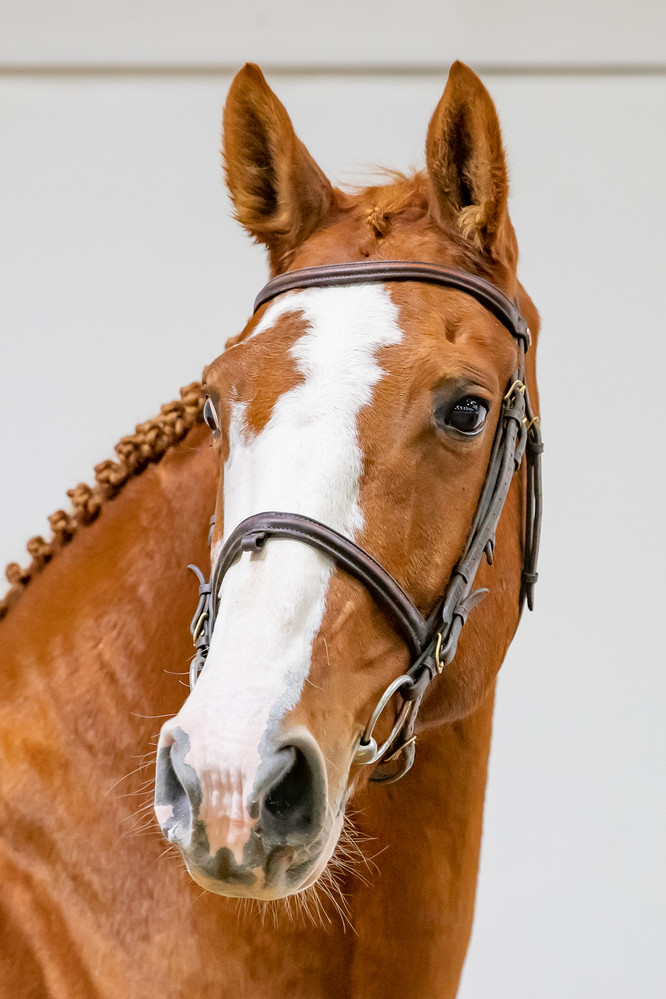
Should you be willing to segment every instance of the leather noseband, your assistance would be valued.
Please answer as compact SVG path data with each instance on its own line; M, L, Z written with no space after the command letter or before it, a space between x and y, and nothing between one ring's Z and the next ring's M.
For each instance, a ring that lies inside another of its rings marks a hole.
M284 538L302 542L331 558L339 567L359 580L396 621L411 651L413 660L407 672L393 681L382 695L358 743L354 763L374 765L371 780L389 782L399 779L413 764L416 738L414 731L418 711L427 687L455 657L459 635L469 613L488 591L472 587L483 556L491 564L497 525L514 475L526 454L527 482L520 603L532 609L540 535L542 506L541 459L543 448L538 418L533 413L525 380L524 356L532 337L517 304L487 279L456 269L421 262L399 261L363 261L301 269L282 274L268 282L256 298L254 311L280 294L305 288L375 282L416 281L460 291L476 299L504 325L517 342L517 363L503 400L483 489L463 553L452 573L443 596L426 620L393 576L357 544L320 522L299 514L283 512L261 512L241 522L226 539L208 584L196 566L190 566L199 578L199 602L191 627L196 653L189 674L192 688L206 660L219 603L220 586L229 568L244 551L259 551L268 540ZM398 692L402 699L390 736L378 747L373 731L386 706Z

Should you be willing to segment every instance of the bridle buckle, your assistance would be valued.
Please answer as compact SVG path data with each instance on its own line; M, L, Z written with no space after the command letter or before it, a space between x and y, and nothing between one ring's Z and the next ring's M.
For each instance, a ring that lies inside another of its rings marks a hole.
M208 609L204 609L196 621L192 630L193 643L196 645L199 638L204 630L209 617Z
M514 398L514 396L525 394L527 387L523 381L517 378L512 384L504 396L503 401L507 403L511 402Z
M446 663L440 659L440 653L442 642L442 633L438 631L437 635L436 646L434 655L437 672L440 676L445 668Z

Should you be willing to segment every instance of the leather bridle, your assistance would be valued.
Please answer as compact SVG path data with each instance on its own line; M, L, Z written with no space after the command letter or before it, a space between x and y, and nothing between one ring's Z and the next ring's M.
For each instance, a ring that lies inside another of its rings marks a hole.
M259 512L240 523L225 540L208 583L199 569L190 565L199 578L199 602L191 627L196 653L190 669L190 685L193 689L206 658L219 605L219 593L224 576L243 551L259 551L268 540L284 538L302 542L331 558L342 569L359 580L396 620L411 651L412 663L406 672L387 686L358 742L353 762L374 766L371 781L392 782L407 773L414 761L416 717L427 687L455 657L459 636L470 611L485 597L487 589L472 589L483 556L492 564L496 529L514 473L526 455L526 493L520 602L532 611L542 512L541 459L543 448L538 417L533 413L525 380L525 354L532 337L517 305L489 280L455 269L427 263L403 261L362 261L302 269L281 274L267 283L255 300L254 312L281 293L306 288L374 282L417 281L460 291L476 299L501 322L517 341L517 363L503 400L483 489L461 558L452 572L443 596L427 618L423 617L409 596L386 569L359 546L323 523L299 514L280 512ZM373 733L380 717L396 692L403 698L390 734L378 747Z

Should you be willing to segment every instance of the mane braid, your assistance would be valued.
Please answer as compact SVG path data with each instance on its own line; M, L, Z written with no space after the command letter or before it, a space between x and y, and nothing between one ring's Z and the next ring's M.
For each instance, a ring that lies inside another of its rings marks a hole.
M180 399L163 405L158 416L136 426L134 434L122 438L114 448L119 460L106 460L95 467L95 486L81 483L67 493L71 500L72 512L58 510L48 518L53 534L49 541L38 535L27 541L27 550L32 560L28 568L22 568L16 563L9 563L5 575L11 587L0 602L0 620L16 602L33 576L43 568L65 544L69 543L79 527L90 523L97 518L105 501L116 495L130 479L139 474L151 463L158 462L167 451L181 440L195 424L203 422L202 414L204 395L200 382L193 382L180 390Z

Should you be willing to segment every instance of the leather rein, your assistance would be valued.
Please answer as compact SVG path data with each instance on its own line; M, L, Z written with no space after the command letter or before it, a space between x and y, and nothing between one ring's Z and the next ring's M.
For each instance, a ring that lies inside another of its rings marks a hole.
M488 280L457 269L410 261L364 261L307 268L288 272L270 280L255 299L254 312L278 295L297 289L373 282L418 281L461 291L477 300L500 321L517 341L517 363L503 400L483 489L461 558L452 572L443 597L425 619L409 596L387 570L360 546L321 522L299 514L280 512L261 512L241 522L226 539L208 582L196 566L189 566L199 577L199 602L191 626L196 653L190 668L190 685L193 689L206 659L219 606L219 593L224 576L243 551L260 551L268 540L284 538L301 542L331 558L341 568L354 577L391 613L411 650L412 665L386 688L358 742L353 762L374 766L370 780L388 783L398 780L411 768L415 753L415 726L419 708L428 686L454 658L461 630L471 610L487 595L487 589L472 589L483 556L492 565L496 528L515 472L526 457L526 494L520 603L532 610L542 516L541 455L543 448L539 422L532 409L525 380L525 354L532 337L517 304ZM378 746L373 731L391 699L399 693L402 701L389 736Z

